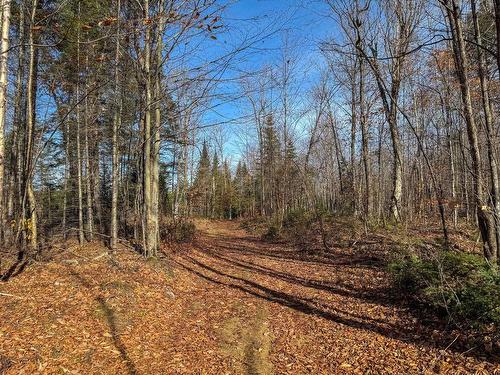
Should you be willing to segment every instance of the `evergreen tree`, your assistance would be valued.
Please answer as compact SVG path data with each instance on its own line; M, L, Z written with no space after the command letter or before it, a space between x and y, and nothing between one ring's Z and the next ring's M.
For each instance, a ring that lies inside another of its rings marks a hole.
M223 164L222 175L222 193L221 200L223 211L223 217L228 219L232 219L234 215L233 216L234 198L234 191L232 181L231 171L230 166L228 160L225 160Z
M209 152L207 143L205 140L203 144L197 172L191 191L192 205L196 213L204 216L208 216L209 212L210 186L210 173L211 175Z
M267 215L271 215L275 213L279 202L278 203L279 198L278 194L280 179L277 172L279 167L279 163L281 152L281 146L275 126L274 118L272 114L271 114L266 117L263 137L263 159L262 161L264 169L264 181L260 182L264 184L265 200L264 198L265 205L264 210Z
M299 171L297 163L297 156L295 146L291 138L287 138L284 151L284 156L282 172L285 177L286 177L285 186L283 186L284 208L286 210L293 206L295 197L297 196L300 189L300 178Z
M247 166L245 162L240 160L238 163L235 174L232 184L234 197L233 200L233 207L235 216L246 216L250 214L252 205L253 189L254 182L253 178L250 174Z
M219 158L217 152L214 152L212 164L211 179L211 217L215 218L216 217L220 218L222 210L221 203L221 186L219 166Z

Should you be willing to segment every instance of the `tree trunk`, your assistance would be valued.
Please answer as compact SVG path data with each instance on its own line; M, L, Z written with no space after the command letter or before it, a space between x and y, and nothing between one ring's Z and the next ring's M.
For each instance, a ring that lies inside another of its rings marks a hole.
M89 127L88 120L89 116L88 99L88 94L86 91L85 96L85 113L84 122L85 128L84 145L85 175L86 194L87 222L87 238L89 242L93 240L94 225L93 202L92 195L93 197L93 191L91 181L92 174L91 169L90 155L89 148ZM86 59L86 69L88 72L88 53ZM85 87L88 92L88 83L86 80ZM88 74L85 75L88 77Z
M69 177L70 169L69 165L70 161L70 143L69 128L69 124L67 120L65 123L65 158L64 173L63 210L62 226L63 234L63 238L65 242L67 239L67 208Z
M397 102L399 95L399 87L400 83L399 72L396 77L393 78L391 93L391 101L390 110L388 118L389 129L390 131L393 149L393 191L391 201L391 212L394 219L398 222L402 219L401 211L402 197L402 191L403 165L401 143L398 126L397 117ZM399 64L396 70L400 69Z
M33 154L35 135L35 128L37 80L37 70L38 66L37 51L35 45L35 40L33 27L35 23L38 0L33 0L31 11L29 37L29 51L28 78L26 90L27 96L26 127L25 165L24 178L24 202L28 202L29 208L29 215L24 214L23 225L27 234L27 238L31 245L32 250L36 251L38 247L38 226L37 207L36 200L32 185L35 166L33 158ZM23 208L27 206L23 203Z
M364 206L365 221L371 218L372 205L371 198L371 189L370 185L371 177L369 151L368 115L366 110L364 78L364 62L360 58L359 65L359 99L360 117L362 137L362 155L364 170L365 183Z
M118 239L118 222L117 218L119 187L119 156L118 133L121 126L121 93L119 85L119 73L120 41L120 23L121 1L117 0L117 28L115 54L115 69L114 96L114 113L112 133L112 194L110 240L110 247L112 252L115 252Z
M496 50L497 66L498 70L500 71L500 0L494 0L495 18L496 31L497 51Z
M455 230L458 223L458 214L456 198L456 179L455 162L455 158L454 147L450 136L448 135L449 158L450 169L451 177L450 175L451 183L451 194L453 202L453 223Z
M157 42L156 49L156 63L155 86L155 122L153 142L153 151L151 160L152 166L152 184L151 188L152 200L152 230L154 231L155 241L155 246L157 248L160 240L159 235L159 216L160 212L159 199L159 174L160 158L161 136L160 132L161 128L161 102L162 92L161 87L162 67L163 37L164 23L165 17L160 17L158 25L156 38ZM163 12L164 8L164 0L159 0L159 13Z
M84 230L83 207L83 192L82 169L81 140L80 102L80 34L78 31L77 44L77 66L76 99L76 137L77 159L77 178L78 200L78 236L80 247L84 242ZM80 3L79 5L79 19L80 17Z
M155 225L153 213L152 180L151 145L152 139L151 109L152 103L151 74L150 70L151 58L151 30L150 25L146 24L144 44L144 60L145 92L145 115L144 115L143 166L144 179L143 184L144 206L144 216L143 220L144 228L144 255L147 257L152 257L156 255L156 238ZM149 7L149 0L144 0L144 18L148 21L150 16Z
M24 163L22 152L24 133L23 135L24 116L26 111L24 98L25 54L25 12L24 7L20 7L19 12L18 41L19 45L18 50L18 58L16 80L16 89L14 109L13 128L14 133L12 145L12 152L10 174L9 203L8 202L9 211L8 215L11 220L16 218L22 203L22 170ZM14 229L12 235L14 236Z
M2 23L1 28L0 57L0 246L4 240L4 232L6 216L4 201L4 183L5 161L5 139L4 141L5 127L7 94L8 78L8 61L9 39L10 17L10 0L2 0L0 4L1 8L1 17Z
M352 213L356 218L358 214L358 197L357 192L356 169L355 147L356 143L357 117L356 98L357 100L356 89L357 66L358 62L355 58L351 79L352 79L351 86L351 122L350 145L350 173L352 201Z
M469 142L472 165L472 175L474 186L476 215L484 246L484 254L487 259L493 262L496 262L496 240L494 219L491 210L488 206L485 195L483 174L482 174L480 149L478 135L478 131L475 120L470 91L470 86L467 71L469 64L466 52L466 48L462 28L462 22L460 18L461 11L456 0L442 0L447 16L452 36L452 40L456 72L460 87L464 114Z
M495 133L494 127L495 121L490 100L490 94L488 78L486 75L486 64L484 54L481 47L482 43L482 39L476 9L476 0L471 0L471 8L474 24L475 36L478 64L478 75L480 79L481 92L484 115L486 132L487 152L489 164L491 184L491 193L490 198L493 212L494 228L496 239L496 248L490 250L495 253L496 258L500 258L500 191L498 171L498 165L494 141Z

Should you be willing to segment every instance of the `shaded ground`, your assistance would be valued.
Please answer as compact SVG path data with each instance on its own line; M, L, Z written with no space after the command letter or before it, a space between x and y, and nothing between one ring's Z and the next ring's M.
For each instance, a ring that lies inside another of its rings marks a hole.
M46 264L35 264L0 285L0 374L66 373L81 374L349 374L484 374L500 373L499 367L485 359L463 355L456 347L453 335L447 336L426 325L390 297L387 276L375 258L346 249L334 248L326 255L307 254L286 245L265 243L239 229L236 223L205 224L196 243L177 250L170 262L171 268L162 260L144 262L138 255L123 249L112 263L99 246L71 247Z

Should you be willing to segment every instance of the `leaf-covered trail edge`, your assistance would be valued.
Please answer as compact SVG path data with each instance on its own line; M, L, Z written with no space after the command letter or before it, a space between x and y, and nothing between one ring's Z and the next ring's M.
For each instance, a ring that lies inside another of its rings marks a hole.
M80 249L76 246L61 252L48 263L34 264L0 287L0 374L66 373L83 374L395 374L489 374L500 373L498 365L487 359L464 354L454 347L453 338L436 332L391 296L387 274L375 258L348 248L335 248L327 254L307 254L292 246L264 242L230 222L203 222L200 234L193 245L180 246L167 260L144 261L139 255L126 250L119 251L114 262L100 255L105 250L96 244Z

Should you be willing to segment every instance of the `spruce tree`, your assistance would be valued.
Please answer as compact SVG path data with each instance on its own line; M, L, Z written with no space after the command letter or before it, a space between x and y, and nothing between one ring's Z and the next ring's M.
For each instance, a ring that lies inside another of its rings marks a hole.
M211 177L211 217L216 218L214 217L220 218L222 209L221 208L221 186L219 166L219 158L217 152L214 152L212 164Z
M271 114L266 117L264 129L263 144L263 159L262 161L264 169L264 181L260 182L264 184L266 195L263 200L265 205L265 213L271 215L275 213L277 208L279 198L278 195L278 190L279 178L277 173L278 169L278 165L281 153L281 146L275 126L274 118L272 114Z
M191 194L195 211L199 214L204 216L208 216L209 212L210 184L210 160L208 146L205 140L203 144L198 167Z

